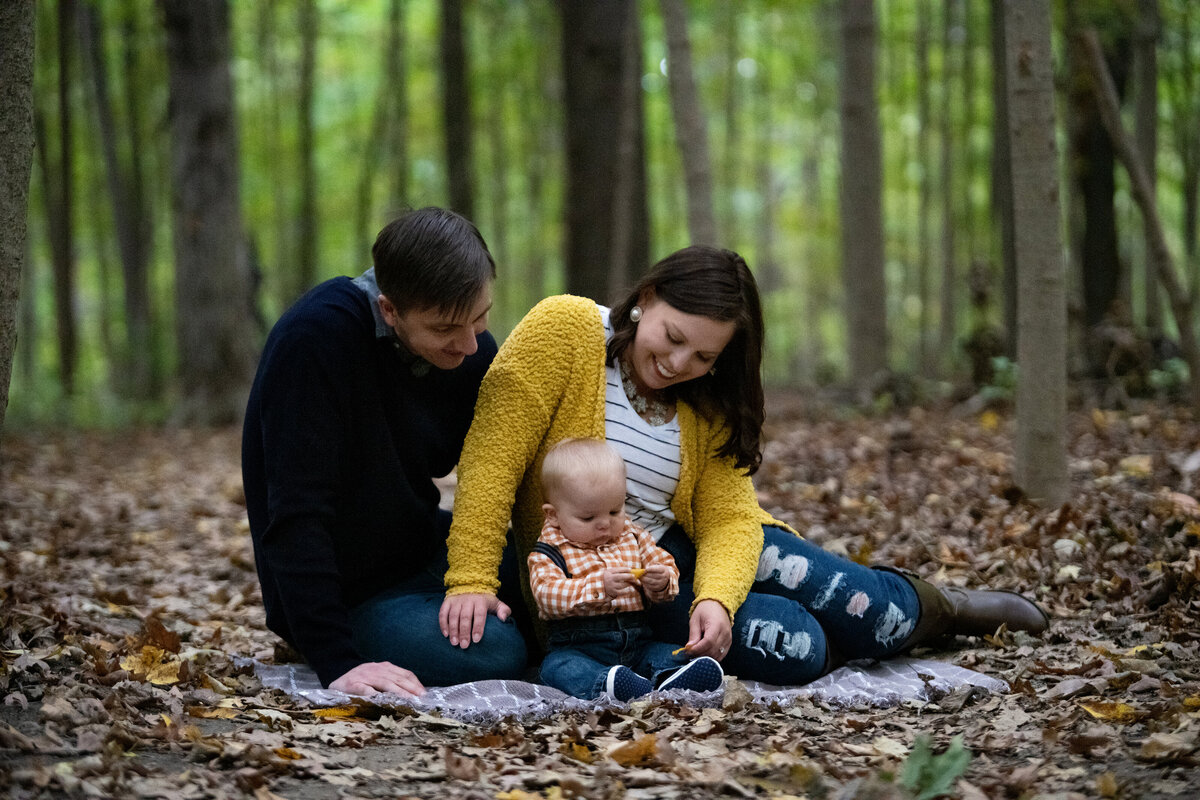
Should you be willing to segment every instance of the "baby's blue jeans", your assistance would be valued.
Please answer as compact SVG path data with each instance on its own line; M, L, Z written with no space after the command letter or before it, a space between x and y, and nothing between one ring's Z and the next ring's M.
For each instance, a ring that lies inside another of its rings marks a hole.
M612 666L623 665L654 683L662 676L677 669L689 660L685 655L675 656L671 652L683 645L686 639L673 643L654 641L644 612L627 612L549 621L549 649L541 665L540 678L543 683L582 699L593 699L605 692L607 675Z

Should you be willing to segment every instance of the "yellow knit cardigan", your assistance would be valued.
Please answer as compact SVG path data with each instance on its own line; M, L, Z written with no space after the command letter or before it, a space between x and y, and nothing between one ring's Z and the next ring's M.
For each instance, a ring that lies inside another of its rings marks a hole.
M522 580L528 595L525 561L539 534L543 520L540 470L548 448L566 437L605 438L605 336L599 307L590 299L563 295L546 298L530 311L502 345L483 382L460 461L452 525L449 536L449 569L445 577L448 594L497 593L499 564L511 515ZM782 525L759 507L750 477L734 467L733 460L715 455L726 436L720 420L707 420L683 402L677 404L681 441L681 470L671 512L698 549L694 587L697 600L716 599L732 617L744 600L755 577L763 541L762 524Z

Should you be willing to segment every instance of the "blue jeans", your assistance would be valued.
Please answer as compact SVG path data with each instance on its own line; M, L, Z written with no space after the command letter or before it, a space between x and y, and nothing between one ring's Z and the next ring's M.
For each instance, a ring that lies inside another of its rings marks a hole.
M526 642L514 619L525 609L512 604L514 615L503 623L493 615L488 616L482 640L464 650L451 644L441 631L438 616L444 597L443 578L448 567L445 546L417 573L349 610L353 642L361 654L370 661L387 661L412 671L424 686L444 686L489 679L521 678L526 664ZM511 544L506 549L501 576L516 572ZM444 521L448 530L449 516L446 512Z
M899 653L919 617L919 603L914 589L898 574L868 568L830 553L781 528L764 525L764 543L756 578L746 599L735 615L731 650L722 663L726 671L739 677L779 685L799 685L813 680L825 672L830 649L847 659L884 658ZM671 641L687 639L690 606L694 598L695 546L678 525L667 531L657 544L672 553L680 572L680 593L672 603L651 607L649 615L655 638Z
M685 656L679 657L671 655L686 639L677 644L653 641L645 612L632 612L550 621L549 626L549 649L541 665L540 678L543 683L580 698L593 699L605 692L607 674L613 666L624 665L657 685L659 678L683 665L689 659Z

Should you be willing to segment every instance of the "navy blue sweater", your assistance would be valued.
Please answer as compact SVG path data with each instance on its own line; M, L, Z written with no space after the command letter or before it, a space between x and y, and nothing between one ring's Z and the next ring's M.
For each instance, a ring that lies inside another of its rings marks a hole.
M455 370L441 371L413 358L377 320L369 292L344 276L316 286L282 316L267 339L249 399L243 433L242 464L248 514L268 627L301 652L325 685L364 661L352 643L348 609L416 572L442 545L446 531L438 522L439 492L431 478L447 475L457 463L481 381L496 352L496 343L487 331L478 337L478 350Z

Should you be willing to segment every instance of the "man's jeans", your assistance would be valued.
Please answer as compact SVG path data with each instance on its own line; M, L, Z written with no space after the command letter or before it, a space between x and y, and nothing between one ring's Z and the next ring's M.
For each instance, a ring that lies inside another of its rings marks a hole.
M550 621L549 649L542 663L540 677L543 683L580 698L593 699L605 692L607 674L613 666L624 665L657 685L659 678L688 662L688 657L676 657L671 653L684 643L685 639L676 644L654 641L644 612L628 612Z
M441 633L438 616L444 597L443 578L448 567L445 547L421 571L350 610L354 644L369 661L387 661L412 671L424 686L444 686L486 679L516 679L522 677L527 658L525 641L514 618L525 611L518 592L502 592L502 596L512 596L513 617L504 622L489 614L482 640L464 649L452 645ZM508 573L516 574L511 544L505 551L506 562L501 569L502 581Z
M734 617L732 648L721 664L727 673L776 685L799 685L823 675L830 647L845 659L884 658L899 652L920 617L916 591L898 574L868 568L830 553L778 527L764 525L764 543L756 578L746 599ZM680 526L674 526L657 543L672 554L680 571L680 593L672 603L651 607L649 616L655 639L687 641L689 610L694 599L695 547Z

